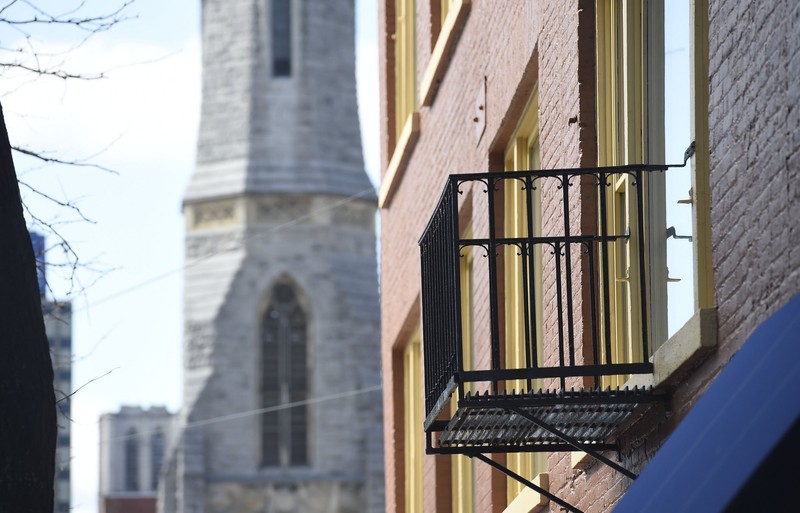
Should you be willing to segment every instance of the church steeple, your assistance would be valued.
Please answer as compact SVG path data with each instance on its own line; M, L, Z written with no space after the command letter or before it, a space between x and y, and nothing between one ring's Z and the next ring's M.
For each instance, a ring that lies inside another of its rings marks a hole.
M159 501L160 512L189 513L302 511L308 513L383 512L383 493L378 290L374 226L375 194L363 168L355 89L353 0L203 0L203 98L196 168L184 200L187 266L184 277L184 402Z
M187 203L234 195L272 193L293 194L374 195L368 191L371 186L363 167L355 87L353 1L261 0L204 0L203 5L203 98L196 168L185 197Z

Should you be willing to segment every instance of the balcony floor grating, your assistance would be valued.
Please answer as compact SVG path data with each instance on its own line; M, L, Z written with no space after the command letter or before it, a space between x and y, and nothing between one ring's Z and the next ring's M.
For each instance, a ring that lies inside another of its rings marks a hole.
M600 450L616 448L607 442L619 428L629 420L639 406L645 403L661 400L662 396L654 394L651 388L585 390L562 392L546 391L492 395L466 396L460 403L457 411L438 437L438 449L448 452L530 452L564 450L575 450L570 447L565 448L563 440L554 434L534 424L519 413L521 411L542 421L582 443Z

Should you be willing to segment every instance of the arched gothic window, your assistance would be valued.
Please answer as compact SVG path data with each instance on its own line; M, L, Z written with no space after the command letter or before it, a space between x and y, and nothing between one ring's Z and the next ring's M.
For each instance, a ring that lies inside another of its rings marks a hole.
M308 395L307 348L307 329L306 316L291 285L287 283L278 283L273 289L262 319L261 382L262 407L266 408L305 401ZM263 413L262 418L262 466L303 466L308 464L308 406L302 404Z
M163 434L159 428L151 436L150 440L151 462L151 480L150 484L151 490L157 490L160 471L163 463L165 448L165 439Z
M139 444L138 435L136 429L130 428L127 432L124 447L124 456L125 468L124 466L125 488L126 491L139 491Z
M291 12L292 4L292 0L272 0L271 18L272 62L272 68L273 76L290 76L292 73L292 32L291 28L292 22Z

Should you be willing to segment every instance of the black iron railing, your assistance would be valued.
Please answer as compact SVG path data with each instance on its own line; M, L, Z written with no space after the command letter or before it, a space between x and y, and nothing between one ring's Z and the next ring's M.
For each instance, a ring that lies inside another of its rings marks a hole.
M456 389L463 398L465 383L484 382L489 394L503 394L511 379L526 383L529 391L533 380L552 378L563 393L572 377L588 378L596 390L601 387L601 377L650 373L647 306L644 183L650 173L667 170L667 166L631 166L451 175L420 242L421 260L426 429L432 425ZM486 266L489 310L488 332L471 334L475 347L489 343L490 368L464 369L462 351L461 260L468 247L476 252L473 267ZM501 345L505 287L509 276L515 276L522 306L520 337L524 338L524 364L508 368ZM459 202L469 188L474 196L485 194L485 201L475 201L485 211L473 210L472 220L485 216L485 232L463 237L459 219ZM627 354L611 345L625 331ZM519 217L516 229L509 229L502 212ZM547 312L550 329L540 329L542 312ZM621 302L636 306L632 313L619 311ZM576 220L575 206L587 210ZM517 270L513 275L508 269L510 261ZM515 201L516 210L508 208L510 201Z

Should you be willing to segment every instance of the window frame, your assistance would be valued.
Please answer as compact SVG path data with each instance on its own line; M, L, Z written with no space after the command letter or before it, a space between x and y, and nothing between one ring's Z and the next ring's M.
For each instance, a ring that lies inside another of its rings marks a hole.
M270 0L270 28L271 72L273 78L289 78L293 76L294 29L293 25L294 21L294 4L293 0ZM278 56L276 49L279 42L287 47L286 55L282 55ZM286 22L278 26L278 21ZM280 42L277 38L282 35ZM278 20L279 14L281 19Z
M416 51L416 32L415 28L416 16L416 0L395 0L394 39L395 64L394 71L395 95L394 100L395 145L411 122L411 117L417 110L416 68L417 64Z
M260 467L265 468L301 468L311 466L310 425L310 405L300 404L309 398L311 388L309 362L309 317L297 286L287 279L280 279L270 287L267 302L260 315L260 395L261 407L267 409L286 404L292 404L292 408L280 408L274 411L265 411L260 417ZM300 358L295 358L296 344L302 346ZM281 299L278 295L282 290L289 293L288 298ZM298 369L303 373L299 378L293 374ZM298 334L298 328L303 340L293 340ZM298 380L306 385L298 390ZM295 453L295 447L303 447L299 454ZM301 443L295 444L298 437Z
M151 490L157 490L158 486L160 470L164 460L166 445L166 438L161 428L159 427L154 430L150 437L150 463L151 467L150 486Z
M664 23L664 0L652 0L645 5L627 0L621 2L597 0L596 5L598 166L634 163L664 163L663 93ZM687 328L701 325L699 319L704 309L713 309L713 270L711 264L708 147L708 113L707 0L690 1L690 115L691 137L695 144L695 155L690 161L692 192L694 315L670 338L667 329L667 273L665 236L653 227L666 226L665 183L663 176L649 176L645 181L646 224L643 228L647 257L644 269L633 271L645 273L643 280L647 288L649 302L646 321L649 328L649 356L657 364L660 360L656 355L664 345L676 349L670 341ZM618 297L611 301L615 311L627 310L628 326L641 310L639 291L629 291L629 301L623 306ZM618 355L638 357L635 350L640 344L631 344L629 330L626 347L621 347L620 340L625 338L618 324L611 338ZM628 375L602 381L604 386L624 386ZM698 328L692 347L708 346L709 340L700 340L701 332ZM661 382L669 376L660 372L657 365L656 372ZM616 275L611 280L626 280L627 276ZM689 351L681 360L691 358L695 352ZM708 331L704 328L702 337L708 337Z
M404 487L405 513L422 513L423 501L423 470L424 442L423 435L424 403L421 333L418 327L403 350L403 416L404 428L403 445L405 482Z
M387 130L388 134L387 151L389 158L385 172L382 177L378 200L378 208L387 208L401 179L408 161L419 137L420 125L419 107L417 102L416 77L416 0L394 0L394 17L386 21L393 31L388 37L387 45L393 57L393 67L389 67L387 80L392 86L386 107L389 112Z
M474 321L473 317L474 309L474 271L473 267L474 259L474 246L468 246L461 249L461 263L459 271L460 278L461 304L461 334L462 370L467 371L474 369L474 340L473 333ZM451 460L451 486L453 491L451 499L451 513L474 513L475 509L476 476L474 459L463 455L452 455ZM461 239L470 239L474 237L471 222L463 231ZM459 394L452 394L450 406L451 412L457 410ZM464 383L463 388L465 393L471 392L473 383Z
M138 431L134 427L130 427L126 432L125 442L123 446L125 471L123 476L124 480L124 491L139 491L140 487L140 460L140 447Z
M522 368L526 367L524 342L525 337L520 328L524 329L521 268L514 248L506 247L504 251L505 329L505 354L506 368ZM515 171L541 168L538 115L538 84L534 84L533 92L508 143L504 156L504 171ZM526 212L526 195L516 180L506 180L504 184L503 229L506 236L524 236L528 229L526 216L520 216L519 212ZM528 306L535 318L537 355L541 366L544 351L543 332L542 258L540 253L534 252L533 277L534 287L533 305ZM507 467L523 477L534 479L548 470L547 453L512 453L507 455ZM532 190L533 212L533 236L540 236L542 228L542 207L540 186ZM511 504L526 487L514 479L508 478L506 488L507 504ZM513 381L509 386L518 390L527 389L526 381ZM543 387L543 380L535 380L532 384L534 389Z

